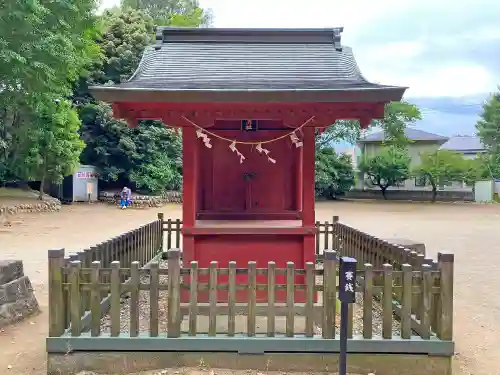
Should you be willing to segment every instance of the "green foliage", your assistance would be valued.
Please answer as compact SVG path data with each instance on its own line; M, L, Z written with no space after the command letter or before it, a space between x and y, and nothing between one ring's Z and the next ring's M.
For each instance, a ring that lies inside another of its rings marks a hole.
M461 167L461 180L470 186L474 186L475 183L481 179L490 178L489 173L487 162L482 155L474 159L463 159Z
M176 190L180 188L182 179L181 146L180 137L172 130L165 127L162 123L155 121L143 121L134 129L129 128L127 124L112 117L111 108L106 103L88 103L80 108L80 116L82 120L82 137L86 143L86 147L81 157L83 163L97 166L100 170L103 179L114 181L120 179L125 182L134 182L137 187L153 192L161 192L167 189Z
M411 142L406 135L405 131L408 125L414 123L422 118L420 110L416 106L404 101L399 102L391 102L386 105L384 119L375 121L375 125L381 128L384 132L384 145L402 148L406 148Z
M53 182L60 183L64 177L75 172L79 164L79 158L84 145L78 134L80 123L77 112L72 107L70 103L64 101L58 104L38 108L36 114L33 119L35 123L33 127L28 129L24 146L26 148L25 159L21 169L26 179L41 181L40 194L40 200L43 196L44 182Z
M483 111L479 120L476 125L477 133L486 149L487 149L487 153L481 156L482 166L482 177L487 178L500 178L500 87L499 91L491 95L488 101L483 106Z
M360 140L361 131L360 124L358 120L338 120L330 126L321 134L316 136L316 144L317 148L327 148L331 147L334 143L342 141L347 142L351 144L355 144Z
M212 16L211 12L200 8L199 0L122 0L122 8L129 8L143 11L153 19L157 25L164 26L168 25L182 27L189 27L210 26L212 22Z
M384 132L385 136L385 144L395 146L406 147L411 141L405 136L405 130L408 124L412 124L421 119L421 112L416 106L403 101L387 103L385 107L385 119L372 121L368 128L377 127L381 128ZM330 147L334 142L344 141L355 145L361 138L362 131L358 120L337 120L334 124L327 128L321 135L317 136L316 141L317 146L322 147Z
M477 133L484 145L491 154L500 154L500 91L491 96L487 102L483 106L483 111L480 116L482 116L476 125Z
M364 156L361 160L359 166L360 171L366 174L372 185L377 186L381 189L384 199L386 199L386 191L388 187L404 182L410 175L410 170L409 168L411 160L406 151L394 146L385 146L379 153L372 157Z
M469 166L463 158L462 154L448 150L437 150L437 151L426 153L422 153L420 156L421 163L414 168L413 174L416 176L423 177L432 187L433 194L431 199L435 201L437 193L437 186L446 182L458 181L462 181L466 170Z
M31 1L5 1L0 9L0 175L0 183L13 182L33 172L26 169L34 166L24 164L24 160L32 160L33 154L27 154L32 138L39 137L38 128L42 114L48 116L57 122L60 114L49 108L58 100L62 100L71 93L73 82L86 74L86 70L94 59L99 58L100 51L95 41L97 35L95 11L97 5L94 0L62 0L56 1L35 0Z
M95 43L96 32L95 27L96 20L94 14L96 7L96 2L92 0L64 0L56 1L34 0L32 1L9 1L0 8L0 80L2 86L2 97L27 95L38 97L50 94L50 96L70 94L70 83L79 77L92 59L100 52Z
M95 102L88 94L88 84L105 84L109 82L119 83L128 79L134 72L138 65L145 47L154 41L154 23L150 13L154 15L154 7L146 8L142 6L152 3L142 2L140 7L113 10L104 13L102 22L103 30L101 43L105 57L100 64L96 64L95 69L87 81L81 82L74 99L80 102L80 115L83 125L81 134L87 145L81 157L83 163L97 166L101 171L103 179L135 183L138 188L152 192L161 192L167 189L179 189L182 183L181 142L180 136L157 121L141 121L135 129L129 129L126 123L112 118L110 108L107 104ZM169 19L173 22L180 22L187 13L175 13L177 8L168 8L174 10ZM124 4L130 6L134 4Z
M347 191L355 184L354 173L351 157L349 155L341 154L337 154L333 148L322 147L316 150L315 173L315 183L316 195L328 198L333 198L340 193Z

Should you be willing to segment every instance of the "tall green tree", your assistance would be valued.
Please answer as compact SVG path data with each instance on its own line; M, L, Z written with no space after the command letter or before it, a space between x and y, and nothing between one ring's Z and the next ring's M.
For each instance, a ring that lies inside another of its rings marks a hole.
M500 177L500 87L498 92L492 94L488 100L484 103L482 112L479 120L476 124L477 133L486 149L487 150L486 155L482 156L485 170L484 177L491 178L496 178Z
M124 3L122 9L114 9L104 12L102 19L102 37L100 41L104 56L101 62L97 64L88 79L81 80L79 86L75 91L74 100L79 103L79 113L83 123L81 134L86 146L81 158L83 163L95 165L101 170L104 179L135 183L138 188L154 192L159 192L166 189L179 189L182 180L180 136L157 121L141 121L135 129L129 129L127 124L112 117L109 105L94 100L88 92L88 84L96 84L119 83L125 81L133 74L139 63L145 48L154 42L155 9L169 9L168 22L161 22L176 26L199 26L201 21L190 19L190 1L184 8L179 5L155 8L152 2L141 2L136 4Z
M40 193L39 198L43 200L44 185L48 182L61 182L64 177L75 172L79 164L79 157L84 147L84 143L79 136L80 121L77 113L69 102L63 101L47 106L40 106L33 118L36 125L28 130L25 145L26 149L23 169L26 179L40 181Z
M484 145L491 154L500 154L500 87L499 91L491 95L488 101L484 103L482 113L480 114L480 118L476 124L477 133Z
M380 188L384 199L387 199L386 192L388 188L403 182L410 177L410 165L411 159L405 150L395 146L384 146L379 153L373 156L364 156L359 164L359 168L368 178L371 184Z
M448 150L437 150L437 151L426 153L422 153L420 156L421 163L414 168L413 175L426 179L424 180L432 186L432 201L435 202L437 194L437 187L445 182L462 181L467 171L469 183L472 178L472 172L468 169L473 165L467 163L463 158L462 154Z
M86 74L86 68L99 54L99 48L95 43L97 32L97 23L95 12L97 4L95 0L35 0L31 1L5 1L0 8L0 183L17 179L20 165L22 146L28 132L37 124L32 118L40 108L48 106L70 94L73 81Z

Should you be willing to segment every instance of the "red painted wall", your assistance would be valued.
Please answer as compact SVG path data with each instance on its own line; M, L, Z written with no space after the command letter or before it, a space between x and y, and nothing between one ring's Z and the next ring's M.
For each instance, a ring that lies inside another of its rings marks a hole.
M237 268L247 268L249 260L257 262L257 268L267 268L269 261L276 261L276 268L286 268L286 262L293 261L296 269L304 269L304 237L300 235L278 235L274 234L264 235L236 235L218 235L196 236L194 240L195 244L194 259L198 261L199 268L208 268L211 261L218 260L218 268L227 268L230 261L237 261ZM286 301L286 290L276 290L275 297L278 304ZM248 302L248 293L245 291L236 291L237 302ZM305 291L301 290L294 293L296 303L305 303ZM237 274L236 279L237 284L248 284L248 274ZM267 302L267 291L257 291L257 302ZM277 285L286 285L286 276L277 273L275 281ZM227 291L218 291L217 296L218 302L227 302ZM208 302L208 292L198 292L198 302ZM267 275L257 275L257 284L267 284ZM228 275L218 275L218 283L228 284ZM305 279L303 275L297 275L295 279L295 284L305 284ZM182 297L183 302L189 302L189 291L185 290ZM199 282L208 283L208 275L199 275ZM189 284L189 275L184 278Z
M269 162L266 156L256 151L255 146L238 144L237 148L246 158L241 164L238 156L229 149L230 142L210 136L212 148L206 148L201 140L197 143L200 157L198 189L199 211L228 212L257 212L274 213L295 210L296 182L295 154L297 150L291 143L288 137L262 146L270 151L270 156L276 160L275 164ZM262 130L255 132L243 132L239 129L240 121L220 121L215 124L215 130L209 127L210 131L228 139L252 142L271 139L290 133L290 129L278 130L271 130L284 127L277 121L259 122L260 127L268 130ZM254 173L255 177L250 181L246 181L243 177L245 173Z

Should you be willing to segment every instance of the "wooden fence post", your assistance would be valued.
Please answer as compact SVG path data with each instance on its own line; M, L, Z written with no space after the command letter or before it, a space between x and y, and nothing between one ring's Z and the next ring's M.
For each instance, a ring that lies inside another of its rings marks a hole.
M82 314L81 307L80 278L81 261L77 260L78 261L72 261L70 265L71 267L71 271L69 279L70 285L70 302L71 324L71 336L80 336L81 332L81 318Z
M391 264L383 264L383 283L382 306L383 311L382 334L383 339L392 339L392 325L393 319L392 300L393 278L393 268Z
M164 218L164 214L162 213L158 213L158 221L160 222L159 227L160 225L158 236L159 234L159 237L158 242L159 242L154 250L155 251L155 255L161 252L163 252L164 246L164 232L163 228Z
M64 249L57 250L48 250L49 276L49 337L57 337L62 335L64 331L65 315L65 309L63 295L63 288L62 283L63 279L62 270L64 259Z
M338 229L339 216L333 216L332 236L332 247L335 251L339 251L340 243Z
M118 337L120 333L121 328L120 324L120 311L121 307L120 303L121 297L121 290L120 267L120 261L113 261L111 264L110 294L110 307L111 329L111 337Z
M412 266L409 264L402 264L402 282L401 305L401 314L400 318L401 322L401 337L404 339L411 339L411 325L412 295L413 281Z
M167 332L167 337L179 337L180 335L181 322L180 303L180 249L168 249L168 293Z
M323 338L330 339L335 338L335 323L336 311L337 289L337 251L325 250L324 255L324 265L323 288L323 323L322 332Z
M90 306L91 316L91 336L96 337L100 335L101 312L100 305L101 298L102 294L99 288L100 286L100 271L101 261L94 261L91 265L91 288Z
M373 268L372 264L366 263L364 266L365 275L364 276L363 304L363 338L368 339L372 339L373 321Z
M440 294L438 310L438 319L439 323L438 336L441 340L453 340L453 295L454 273L454 254L450 253L438 253L438 268L441 272L440 283Z

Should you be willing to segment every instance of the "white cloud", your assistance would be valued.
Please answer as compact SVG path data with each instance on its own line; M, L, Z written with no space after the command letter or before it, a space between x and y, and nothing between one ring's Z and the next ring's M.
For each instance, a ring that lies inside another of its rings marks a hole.
M497 62L496 55L500 56L500 25L494 16L495 11L500 14L500 3L496 0L380 0L376 2L363 0L310 0L306 2L278 0L200 0L201 7L213 9L215 27L325 27L344 26L343 43L352 46L361 70L369 80L386 84L409 86L408 96L460 96L491 91L495 89L500 80L499 69L493 69ZM108 7L119 4L119 0L102 0L102 7Z

